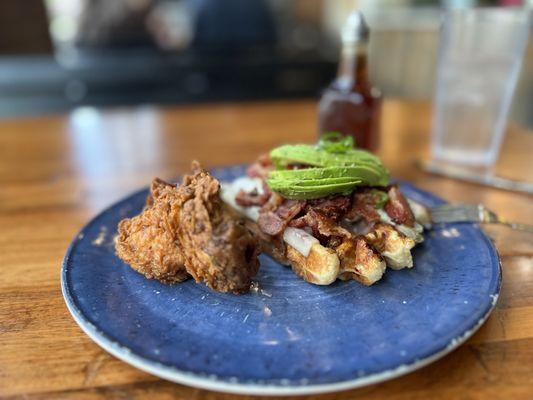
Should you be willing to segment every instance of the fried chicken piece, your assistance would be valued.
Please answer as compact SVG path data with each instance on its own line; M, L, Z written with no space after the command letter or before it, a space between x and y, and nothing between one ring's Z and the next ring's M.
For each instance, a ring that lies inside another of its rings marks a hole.
M120 221L118 228L118 234L115 245L117 255L134 269L149 278L154 278L168 284L182 282L189 277L184 265L184 258L181 250L177 243L176 223L178 220L179 208L175 206L175 196L176 186L155 178L152 183L150 194L145 207L140 215Z
M234 215L221 200L219 195L220 185L218 181L202 170L198 163L192 163L193 175L185 176L182 184L178 189L183 201L179 217L178 232L179 242L184 255L187 272L198 282L203 281L210 287L218 291L240 293L247 291L250 286L252 277L256 275L259 267L258 255L259 251L259 246L257 241L247 228L243 219Z
M120 222L116 248L118 256L149 278L156 278L166 283L182 282L190 273L197 282L204 282L216 291L242 293L249 289L252 277L256 275L259 265L258 257L259 249L257 241L246 227L243 220L227 209L219 197L220 187L219 182L202 169L195 161L192 166L192 175L185 176L180 186L171 185L156 179L152 184L151 195L147 201L147 205L140 215Z

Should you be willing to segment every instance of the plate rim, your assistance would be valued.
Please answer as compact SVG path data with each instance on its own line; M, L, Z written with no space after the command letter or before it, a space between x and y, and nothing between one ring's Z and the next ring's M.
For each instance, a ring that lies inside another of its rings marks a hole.
M461 335L451 340L448 345L440 350L410 364L403 364L395 368L351 379L335 382L315 384L268 383L260 380L251 380L239 381L236 377L225 378L212 374L204 375L167 365L136 354L129 348L114 340L87 319L75 303L67 282L68 262L78 240L88 226L112 209L145 191L147 187L132 193L102 210L80 229L71 242L62 261L60 278L62 295L68 310L76 323L89 338L106 351L117 358L143 371L168 381L193 387L227 393L246 395L288 396L293 395L309 395L348 390L382 382L402 376L428 365L452 352L464 343L483 325L494 309L498 300L502 283L502 275L501 258L494 244L483 230L479 229L480 235L491 250L491 256L497 265L497 283L494 293L488 295L492 298L491 304L481 318L464 331ZM401 182L416 191L435 199L441 199L433 194L417 187L409 182Z

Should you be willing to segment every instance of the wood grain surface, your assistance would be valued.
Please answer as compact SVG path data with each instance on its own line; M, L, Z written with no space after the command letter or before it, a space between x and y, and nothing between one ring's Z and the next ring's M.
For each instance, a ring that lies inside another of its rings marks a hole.
M258 154L286 141L311 141L315 138L316 108L312 101L280 102L190 106L175 108L141 108L105 111L83 108L66 115L0 121L0 397L39 399L213 399L246 398L205 391L166 382L133 368L109 355L90 340L71 319L62 298L60 288L60 264L71 238L96 213L131 192L148 184L152 177L172 178L185 171L192 159L200 159L207 168L252 161ZM488 231L500 251L504 275L502 293L495 311L485 324L466 344L434 364L395 380L351 391L306 397L310 399L438 399L533 398L533 236L499 227L488 227ZM481 202L510 219L533 224L533 197L427 175L413 167L413 159L427 156L431 112L428 104L387 101L384 106L380 154L395 176L406 179L451 201ZM533 179L533 134L515 128L509 130L497 170L502 175L525 179Z

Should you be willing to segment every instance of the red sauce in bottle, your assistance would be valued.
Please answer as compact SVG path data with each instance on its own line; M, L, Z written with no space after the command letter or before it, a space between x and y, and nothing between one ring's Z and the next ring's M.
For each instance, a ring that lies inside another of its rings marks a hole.
M324 92L319 104L319 134L334 131L354 138L357 147L374 150L378 147L379 122L381 105L381 95L379 91L372 87L368 79L367 68L367 51L369 31L360 12L355 12L349 18L343 33L343 48L337 77Z

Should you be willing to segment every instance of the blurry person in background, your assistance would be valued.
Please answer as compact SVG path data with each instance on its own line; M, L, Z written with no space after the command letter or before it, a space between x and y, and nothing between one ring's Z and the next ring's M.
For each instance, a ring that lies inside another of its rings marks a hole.
M75 44L78 48L86 49L91 48L107 49L120 48L159 48L165 50L180 50L185 48L192 42L192 46L200 50L234 52L256 46L272 47L276 44L275 21L269 8L264 0L249 1L245 0L166 0L162 1L154 0L89 0L84 3Z
M0 57L0 115L29 114L66 110L79 105L103 106L147 104L179 104L203 101L221 101L314 96L332 79L336 66L336 42L322 27L322 15L325 0L92 0L30 0L26 2L0 1L0 52L12 54L25 54L24 57ZM43 44L37 37L47 38L48 42Z
M100 48L155 47L155 43L145 21L150 13L154 5L154 0L87 0L84 4L81 14L79 26L75 41L75 45L80 48Z
M268 6L263 0L250 1L246 0L203 0L199 5L196 20L194 46L203 49L231 51L237 51L241 49L248 49L253 46L272 47L276 44L275 22Z
M194 36L194 23L193 8L190 1L184 0L175 0L173 1L159 1L153 8L150 13L146 22L147 26L159 48L165 51L173 51L175 52L184 50L188 48Z
M447 7L498 6L521 2L517 0L45 0L4 1L0 1L0 116L66 110L78 105L104 106L146 104L178 104L206 101L307 97L315 99L334 77L340 53L340 28L354 7L362 10L372 31L368 52L369 80L388 97L427 100L433 97L441 16ZM511 114L512 118L533 126L533 114L529 112L532 91L533 43L530 39Z

